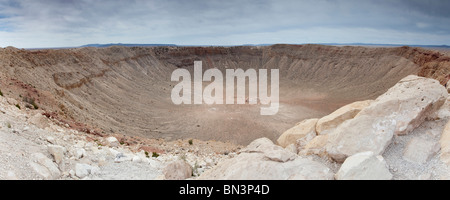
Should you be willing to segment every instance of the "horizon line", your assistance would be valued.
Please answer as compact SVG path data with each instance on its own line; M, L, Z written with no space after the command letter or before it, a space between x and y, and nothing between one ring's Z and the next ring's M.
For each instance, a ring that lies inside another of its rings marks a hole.
M446 44L438 45L430 45L408 44L393 44L385 43L387 44L379 43L361 43L355 42L357 43L273 43L251 44L225 45L200 45L202 44L194 45L183 45L167 43L107 43L101 44L97 43L93 44L87 44L78 46L56 47L42 47L20 48L12 46L0 47L1 48L13 47L13 48L30 50L43 49L62 49L81 48L88 47L105 48L113 46L139 47L165 47L163 46L172 47L226 47L249 46L262 46L285 45L306 45L311 44L315 45L336 46L376 46L399 47L403 46L416 47L421 47L450 48L450 45Z

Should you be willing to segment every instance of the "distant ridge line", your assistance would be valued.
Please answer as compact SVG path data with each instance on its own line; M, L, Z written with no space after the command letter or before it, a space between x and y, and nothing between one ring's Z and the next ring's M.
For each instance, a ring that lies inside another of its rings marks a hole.
M105 48L113 46L136 47L224 47L247 46L269 46L278 44L295 45L303 45L312 44L332 46L362 46L385 47L398 47L407 46L411 47L432 48L445 48L450 49L450 45L420 45L398 44L385 44L363 43L285 43L263 44L253 44L231 45L188 45L166 44L138 44L116 43L111 43L109 44L88 44L76 47L55 47L33 48L24 48L29 50L50 49L62 49L79 48L88 47Z
M95 47L102 48L114 46L118 46L135 47L150 47L167 46L178 46L174 44L128 44L116 43L112 43L110 44L89 44L81 46L79 47Z
M98 47L102 48L114 46L138 47L151 47L170 46L174 47L179 46L223 46L227 47L236 46L268 46L275 45L275 43L273 44L253 44L231 45L187 45L165 44L130 44L116 43L112 43L110 44L89 44L81 46L79 47ZM416 47L437 48L450 48L450 46L446 45L419 45L397 44L384 44L364 43L303 43L299 44L291 44L294 45L317 44L319 45L340 46L379 46L398 47L405 46Z

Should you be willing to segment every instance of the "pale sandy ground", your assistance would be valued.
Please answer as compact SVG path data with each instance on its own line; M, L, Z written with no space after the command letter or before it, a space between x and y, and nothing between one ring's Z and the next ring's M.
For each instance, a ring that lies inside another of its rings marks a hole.
M409 162L401 158L403 154L406 146L411 139L415 137L420 137L438 144L443 129L448 121L448 118L435 121L426 121L418 128L408 135L395 137L393 143L386 151L383 156L390 167L391 172L394 172L394 179L401 180L415 180L422 179L426 180L431 179L438 180L443 179L450 180L450 172L448 166L439 159L439 152L424 164L420 164Z
M43 117L37 119L33 117L41 110L18 109L12 104L7 103L6 98L0 97L0 180L11 179L40 180L44 178L38 174L33 167L37 162L33 162L33 154L41 153L53 162L53 158L48 149L48 145L58 145L65 148L63 162L57 165L61 175L56 179L82 179L86 180L95 179L120 180L145 180L162 179L164 167L170 162L182 159L195 168L194 175L197 176L222 160L233 157L241 147L233 144L211 141L204 141L194 140L191 146L188 140L180 140L168 142L143 138L136 138L135 144L128 145L124 144L117 147L109 146L105 138L88 134L67 128L63 125ZM98 167L98 171L85 177L80 177L75 174L77 164L86 164L94 167ZM144 146L151 147L146 151L157 150L160 156L156 158L152 157L152 151L148 158L140 148ZM77 155L79 151L83 152L81 157Z

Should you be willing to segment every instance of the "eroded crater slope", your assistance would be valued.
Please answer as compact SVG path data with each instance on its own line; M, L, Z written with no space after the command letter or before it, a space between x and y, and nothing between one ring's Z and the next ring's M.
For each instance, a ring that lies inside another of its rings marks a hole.
M66 120L70 126L80 126L84 124L100 128L95 131L101 134L115 133L166 139L191 138L206 140L216 140L236 142L245 145L257 138L266 137L275 141L286 130L303 119L321 117L330 113L343 105L359 100L374 99L407 75L414 74L434 78L445 84L450 77L450 58L438 52L411 47L385 48L341 47L314 45L274 45L266 47L119 47L99 48L83 48L52 50L21 50L11 47L0 49L0 87L5 96L15 98L22 104L26 104L25 100L34 99L36 105L45 110L52 116ZM280 69L280 110L276 116L261 116L259 106L251 105L174 105L170 98L171 90L176 83L169 80L174 69L185 68L192 72L196 60L203 61L203 71L210 68L227 69Z

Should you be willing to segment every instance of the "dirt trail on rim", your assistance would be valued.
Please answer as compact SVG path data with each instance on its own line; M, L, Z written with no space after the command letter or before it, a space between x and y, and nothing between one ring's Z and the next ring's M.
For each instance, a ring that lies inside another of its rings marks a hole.
M49 116L67 121L69 125L89 133L108 134L112 133L165 139L194 138L204 140L213 140L228 141L245 145L256 138L265 137L275 140L283 132L303 119L323 116L346 104L359 100L372 99L383 93L406 75L415 74L435 78L444 85L450 72L450 58L436 51L408 47L388 48L339 47L316 45L275 45L266 47L131 47L84 48L53 50L20 50L11 47L0 49L0 88L5 96L15 98L22 104L25 97L35 99L36 105L47 111ZM171 90L176 83L169 80L174 69L185 68L193 73L193 63L198 60L203 61L203 69L216 68L221 70L238 68L247 69L280 69L280 108L278 114L273 116L260 116L260 105L187 105L175 106L170 99Z

